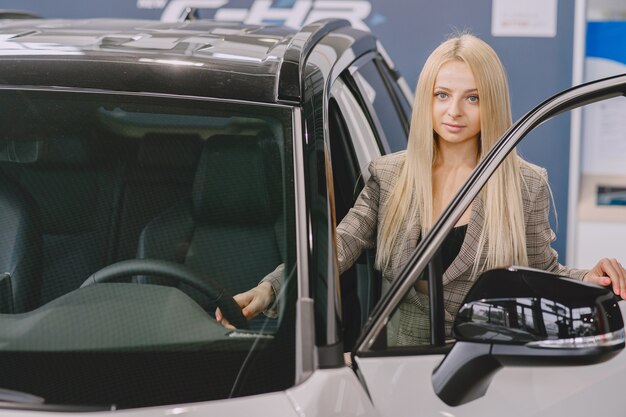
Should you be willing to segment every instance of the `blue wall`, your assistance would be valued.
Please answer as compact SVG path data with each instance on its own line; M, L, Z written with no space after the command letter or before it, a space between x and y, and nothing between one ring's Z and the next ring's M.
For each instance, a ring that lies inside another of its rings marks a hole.
M491 37L491 0L414 0L410 2L402 0L362 0L361 6L372 8L363 20L380 39L411 87L415 85L418 73L427 56L449 33L460 30L468 30L490 43L499 54L508 72L511 87L513 118L517 119L545 98L571 85L574 11L574 2L558 2L557 36L553 38L531 38ZM557 232L558 238L554 245L564 260L566 236L569 151L569 117L565 116L541 128L530 143L522 144L521 152L525 158L548 169L559 219ZM75 0L3 0L0 8L28 10L44 17L118 17L160 19L164 7L177 0L113 0L97 1ZM255 0L222 0L226 8L249 8ZM273 7L292 9L297 1L302 5L302 0L274 0ZM213 17L215 11L208 9L202 12L201 17ZM311 11L316 8L314 1L308 3ZM217 0L203 0L214 5Z

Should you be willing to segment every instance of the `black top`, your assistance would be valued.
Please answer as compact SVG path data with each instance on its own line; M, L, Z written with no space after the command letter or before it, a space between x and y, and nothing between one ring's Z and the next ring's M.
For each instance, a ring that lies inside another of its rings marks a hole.
M452 230L447 236L441 246L439 253L441 257L441 261L442 271L445 272L449 267L460 252L465 236L467 229L467 224L455 227ZM421 280L428 280L428 269L425 269L422 273L420 277Z
M449 267L460 252L461 247L467 230L467 224L459 226L453 228L444 241L441 248L442 266L442 270L445 272Z

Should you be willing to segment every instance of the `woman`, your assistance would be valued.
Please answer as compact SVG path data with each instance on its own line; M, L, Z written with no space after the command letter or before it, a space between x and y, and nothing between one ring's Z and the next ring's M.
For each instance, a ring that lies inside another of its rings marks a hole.
M407 151L380 157L369 165L371 176L353 207L337 228L339 272L349 269L365 248L377 247L376 267L389 282L395 279L410 257L421 237L427 232L480 161L511 124L508 87L504 69L494 50L478 38L466 34L444 41L428 58L418 79ZM446 326L448 333L459 305L481 271L501 266L515 265L528 266L606 286L612 284L616 295L626 295L626 270L614 259L602 259L591 271L571 269L559 264L557 254L549 245L555 238L549 224L549 191L546 170L525 161L513 151L501 165L469 209L462 216L443 246L443 279ZM428 304L426 282L420 280L401 303L397 344L429 343ZM252 318L272 305L280 286L282 266L262 280L258 286L235 297L245 316ZM215 317L226 324L218 310Z

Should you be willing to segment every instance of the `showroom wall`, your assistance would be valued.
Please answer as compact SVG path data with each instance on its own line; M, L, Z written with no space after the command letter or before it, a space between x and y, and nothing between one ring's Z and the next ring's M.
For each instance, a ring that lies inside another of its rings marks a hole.
M573 117L572 132L572 154L581 156L572 159L570 181L570 197L568 252L578 265L589 265L596 259L604 257L624 258L623 237L626 233L626 145L624 141L626 102L621 96L604 102L587 106L581 114ZM581 54L575 54L574 67L581 70L574 78L586 81L626 73L626 3L622 0L588 0L584 18L576 28L575 39L582 38L582 42L576 41L575 50L580 50Z
M572 82L572 59L575 1L553 1L534 0L526 2L540 5L553 4L556 10L554 34L522 34L494 36L492 30L492 10L497 0L449 0L332 0L108 0L104 1L68 0L3 0L0 8L27 10L48 18L117 17L163 19L175 17L179 11L188 6L202 7L201 17L249 21L284 22L296 26L318 18L335 16L349 18L356 26L369 27L378 37L413 89L420 68L430 51L450 33L467 30L483 38L495 48L507 69L511 87L513 116L515 120L547 97L570 86ZM570 126L569 117L563 117L541 128L532 142L522 145L522 153L527 159L548 169L558 215L558 238L554 245L564 261L567 237L568 181Z

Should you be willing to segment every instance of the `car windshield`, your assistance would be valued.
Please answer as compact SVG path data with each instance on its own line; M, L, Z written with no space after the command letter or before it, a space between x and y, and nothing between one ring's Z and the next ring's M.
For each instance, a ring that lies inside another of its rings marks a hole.
M293 213L291 111L287 107L98 92L7 90L0 91L0 234L0 396L17 391L0 401L123 408L219 399L281 389L292 385L295 372L287 358L293 355L293 314L280 314L281 320L262 315L249 322L249 329L228 330L213 319L217 306L226 313L234 295L252 287L280 264L295 265ZM232 323L243 318L231 312L227 316ZM280 308L289 309L293 303L284 299Z

